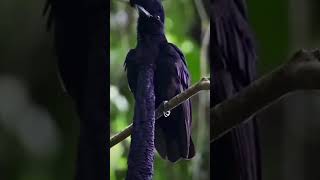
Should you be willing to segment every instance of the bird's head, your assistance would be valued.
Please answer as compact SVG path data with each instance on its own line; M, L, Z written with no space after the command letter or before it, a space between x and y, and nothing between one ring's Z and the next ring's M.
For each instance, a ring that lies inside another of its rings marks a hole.
M138 25L138 31L141 33L149 33L153 34L156 33L163 32L164 26L165 16L164 9L162 5L161 0L130 0L130 5L134 7L138 10L139 14Z

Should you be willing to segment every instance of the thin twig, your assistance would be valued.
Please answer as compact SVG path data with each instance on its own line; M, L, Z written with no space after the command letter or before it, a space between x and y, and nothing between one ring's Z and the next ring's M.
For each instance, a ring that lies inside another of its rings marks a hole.
M209 90L210 88L210 80L207 78L202 78L200 81L189 88L185 91L177 95L171 99L165 104L160 105L156 110L156 119L159 119L163 114L163 112L169 111L173 109L181 104L185 101L193 96L199 92L203 90ZM131 123L129 126L128 126L123 130L117 134L110 138L110 148L127 138L127 137L131 135L132 125Z
M202 0L194 0L195 5L196 9L201 21L201 25L202 35L204 31L205 33L205 28L206 28L208 21L209 23L209 18L204 7Z
M245 122L249 117L258 113L270 105L291 92L299 90L311 90L320 89L320 50L309 51L301 50L292 57L289 62L281 66L277 69L252 83L252 84L237 94L232 98L222 102L214 107L210 109L210 138L212 142L219 138L239 124Z
M209 60L208 53L209 46L210 40L210 22L204 33L204 35L201 44L200 61L201 61L200 65L201 69L201 75L204 76L204 74L209 74L207 73L209 68L208 67L207 69Z

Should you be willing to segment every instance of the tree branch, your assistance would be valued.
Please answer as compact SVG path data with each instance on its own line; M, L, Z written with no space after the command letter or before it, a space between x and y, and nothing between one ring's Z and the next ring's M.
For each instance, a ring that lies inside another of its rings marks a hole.
M277 100L290 92L298 90L309 90L320 89L320 51L316 50L312 51L300 50L285 64L280 67L269 74L252 83L252 84L234 96L234 97L223 102L210 109L210 138L212 142L225 134L237 125L246 121L251 116L261 111Z
M185 91L179 94L171 99L165 104L160 105L156 110L156 120L160 118L163 114L163 112L169 111L180 105L182 103L193 96L199 92L203 90L209 90L210 88L210 80L207 78L202 78L199 82L189 88ZM132 124L131 124L123 130L117 134L110 138L110 148L127 138L127 137L131 135L132 128Z

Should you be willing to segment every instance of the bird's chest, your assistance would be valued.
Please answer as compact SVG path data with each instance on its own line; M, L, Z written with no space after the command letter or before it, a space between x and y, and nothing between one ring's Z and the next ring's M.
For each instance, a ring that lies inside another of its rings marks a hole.
M136 56L139 64L142 63L151 63L155 62L156 58L158 58L160 50L159 45L155 43L149 41L147 42L143 42L139 44L136 48Z

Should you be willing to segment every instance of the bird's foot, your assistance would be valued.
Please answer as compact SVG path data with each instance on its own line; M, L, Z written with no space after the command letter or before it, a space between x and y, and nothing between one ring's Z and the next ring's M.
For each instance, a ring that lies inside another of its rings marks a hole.
M163 111L164 118L165 117L169 117L171 113L170 109L169 111ZM166 105L168 101L164 101L163 104L164 109L165 108L165 104Z

